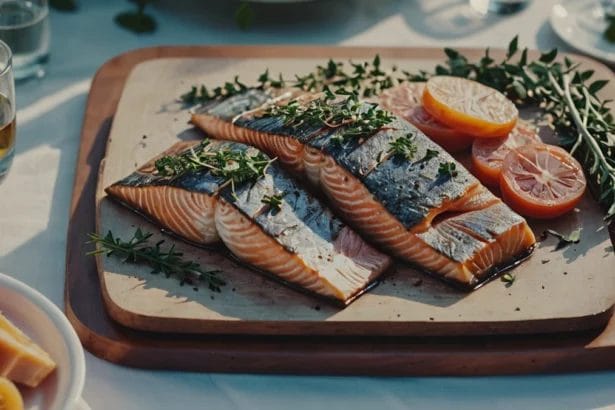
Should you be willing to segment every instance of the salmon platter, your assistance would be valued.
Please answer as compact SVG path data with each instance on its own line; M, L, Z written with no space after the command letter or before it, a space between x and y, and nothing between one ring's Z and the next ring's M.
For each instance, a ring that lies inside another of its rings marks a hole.
M97 232L92 234L105 304L114 321L136 329L171 333L327 335L429 335L555 332L596 328L608 322L615 299L614 256L605 221L612 217L595 197L594 177L577 156L558 146L558 134L522 110L512 95L478 78L463 78L440 67L438 74L428 74L439 62L367 55L363 59L257 58L159 59L141 63L131 72L114 118L97 189Z

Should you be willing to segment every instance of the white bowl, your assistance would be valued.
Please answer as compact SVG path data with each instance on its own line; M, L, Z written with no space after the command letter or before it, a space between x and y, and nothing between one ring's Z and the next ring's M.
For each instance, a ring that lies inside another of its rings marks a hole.
M25 410L71 410L77 408L83 389L85 377L85 360L82 346L74 330L60 309L39 292L12 277L0 273L0 311L34 341L47 351L57 364L57 369L36 388L19 388L24 397Z

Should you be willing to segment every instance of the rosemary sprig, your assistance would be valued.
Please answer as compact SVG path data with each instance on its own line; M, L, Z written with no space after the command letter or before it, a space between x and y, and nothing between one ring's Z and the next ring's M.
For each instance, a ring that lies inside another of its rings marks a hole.
M246 151L226 149L218 150L208 150L209 140L205 139L195 147L184 153L172 156L165 156L155 161L156 172L162 177L177 177L186 173L201 170L209 170L213 175L221 177L224 181L221 187L230 185L234 194L236 185L249 182L254 182L265 175L267 168L276 159L269 159L259 152L251 155Z
M499 90L518 103L540 107L551 125L557 132L562 146L567 149L582 163L592 192L599 202L606 209L605 221L614 220L615 214L615 122L606 101L599 98L597 93L607 84L608 80L591 80L594 74L593 70L581 70L579 65L566 57L561 61L556 61L558 54L556 49L543 53L538 60L528 61L528 49L519 49L517 36L510 43L504 59L498 63L490 57L488 48L483 56L478 62L471 62L458 51L451 49L444 49L448 58L445 64L436 66L434 74L459 76L475 80ZM424 81L432 75L424 71L415 74L407 73L407 80Z
M417 152L418 148L415 142L412 134L407 134L407 135L399 137L390 143L390 148L388 152L397 157L408 160L412 160Z
M386 111L380 109L376 104L364 103L359 101L357 93L339 90L335 92L349 94L341 102L337 101L338 96L329 89L325 88L324 97L313 100L307 104L303 104L296 100L284 105L273 105L266 110L265 116L282 117L286 125L297 127L303 125L320 126L332 129L343 127L338 136L338 141L353 137L359 137L368 135L378 130L393 120L393 116Z
M451 178L455 177L459 174L458 173L456 169L456 164L453 162L443 162L439 164L438 173L438 177L447 178Z
M96 249L87 255L95 255L104 254L108 257L114 255L125 260L123 262L139 264L143 263L152 267L152 274L164 273L167 277L176 276L180 279L180 284L196 285L202 282L206 283L209 289L216 292L221 292L220 288L227 283L217 275L222 272L218 270L203 270L197 262L183 259L183 253L176 250L175 245L171 245L167 250L163 249L164 241L160 241L152 246L148 241L152 237L152 233L145 233L138 227L132 237L127 241L113 235L110 230L104 237L94 233L89 235L90 241L87 243L93 243L97 245Z

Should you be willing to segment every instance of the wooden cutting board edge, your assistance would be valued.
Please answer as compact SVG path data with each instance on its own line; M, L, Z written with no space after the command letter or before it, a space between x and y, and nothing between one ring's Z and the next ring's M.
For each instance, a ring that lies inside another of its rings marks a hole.
M240 372L281 372L359 374L501 374L582 370L612 368L615 363L615 323L610 324L599 336L594 333L556 336L534 336L515 340L512 344L503 340L462 338L452 345L450 339L430 338L428 342L405 338L398 344L342 339L336 343L335 338L301 341L294 338L191 336L174 337L131 330L114 323L104 310L96 271L91 259L84 259L83 236L92 229L93 217L83 214L88 201L92 206L97 173L96 162L102 158L105 140L113 113L128 73L139 62L160 57L193 57L222 56L226 57L294 55L303 56L321 56L329 50L342 57L357 57L367 52L379 52L382 56L397 55L431 58L441 55L438 49L369 48L335 47L242 46L194 47L157 47L135 50L113 58L98 69L93 81L82 131L82 142L77 165L68 234L65 310L85 346L93 353L112 362L141 367ZM324 368L313 360L315 351L335 359L336 368ZM81 285L77 294L74 284L80 279L90 287L86 290ZM464 49L467 54L477 54L480 50ZM75 271L86 271L89 281L83 274L79 275ZM519 349L518 340L523 340L524 347ZM463 340L472 340L471 344L463 345ZM480 346L487 342L488 350ZM92 113L90 109L95 105L97 109ZM79 292L83 298L75 300ZM358 360L347 360L349 355ZM191 356L182 360L188 352ZM425 364L427 358L434 360Z

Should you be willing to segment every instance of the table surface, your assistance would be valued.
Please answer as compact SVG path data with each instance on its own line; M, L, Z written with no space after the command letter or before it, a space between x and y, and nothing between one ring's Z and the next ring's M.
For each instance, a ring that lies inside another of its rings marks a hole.
M504 47L515 34L519 34L520 44L533 48L571 50L556 37L547 20L554 0L535 0L523 11L511 17L491 17L479 19L469 8L465 0L328 0L292 5L254 5L254 25L247 31L238 30L232 16L238 3L226 0L198 1L158 0L150 11L160 24L156 33L141 36L120 29L113 22L113 15L132 6L127 2L112 2L101 0L83 0L77 13L51 12L52 34L51 58L45 78L17 84L18 130L15 163L0 188L0 271L10 274L40 290L59 306L63 305L64 261L68 213L82 118L90 82L97 68L108 59L127 50L154 45L195 44L327 44L399 46L447 46ZM88 374L83 397L93 409L156 409L179 408L238 409L308 409L316 407L366 409L381 407L389 409L424 408L615 408L615 372L539 376L471 378L374 378L198 374L130 369L108 363L86 353Z

